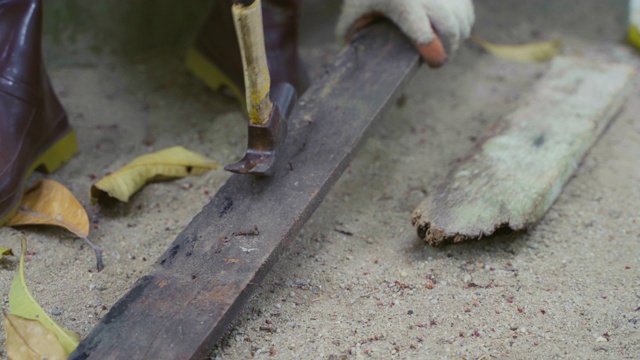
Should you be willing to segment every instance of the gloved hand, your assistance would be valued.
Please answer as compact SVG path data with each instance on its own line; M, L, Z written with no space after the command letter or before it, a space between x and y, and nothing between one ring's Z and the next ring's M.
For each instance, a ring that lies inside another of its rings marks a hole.
M440 38L441 36L447 45L450 53L455 52L459 45L460 41L469 37L475 18L472 0L344 0L343 6L336 30L337 34L349 40L356 30L379 17L387 17L392 21L413 41L424 60L432 67L439 67L447 60L447 53Z

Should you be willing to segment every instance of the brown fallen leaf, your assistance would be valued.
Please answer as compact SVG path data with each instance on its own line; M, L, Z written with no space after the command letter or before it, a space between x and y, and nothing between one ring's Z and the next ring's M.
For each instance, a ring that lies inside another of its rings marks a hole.
M37 183L27 191L24 197L17 213L6 225L11 226L44 225L63 227L82 239L93 249L96 256L98 272L104 268L102 256L102 249L91 242L88 238L89 230L90 226L88 216L84 208L69 190L61 184L52 180L43 179Z
M89 221L88 216L84 208L69 190L59 183L53 180L43 179L38 182L27 191L23 199L19 209L15 216L8 222L7 226L42 225L49 225L63 227L81 238L86 238L89 233Z
M93 185L91 189L91 200L94 204L103 199L110 197L125 202L147 182L171 179L183 177L190 175L201 175L213 169L222 168L218 163L201 155L186 149L180 146L176 146L153 153L147 154L136 158L131 162L114 173L106 176Z
M39 322L4 312L4 324L6 335L5 345L6 347L6 354L9 359L20 360L38 360L45 359L49 360L66 359L67 355L65 351L55 335L47 329Z
M471 36L472 41L479 45L488 52L498 57L508 60L527 63L528 62L536 62L549 60L555 56L560 52L562 42L558 39L549 41L535 42L519 45L508 45L494 44L475 35Z

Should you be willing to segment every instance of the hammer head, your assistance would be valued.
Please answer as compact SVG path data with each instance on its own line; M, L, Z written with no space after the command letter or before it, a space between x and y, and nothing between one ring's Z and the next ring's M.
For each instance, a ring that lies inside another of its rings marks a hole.
M293 108L297 100L295 89L290 83L280 83L272 88L270 94L270 99L274 105L268 120L264 125L248 124L248 144L246 154L239 162L226 166L225 170L241 174L248 174L258 176L271 176L275 171L278 161L281 157L281 150L279 150L284 144L287 132L287 122Z

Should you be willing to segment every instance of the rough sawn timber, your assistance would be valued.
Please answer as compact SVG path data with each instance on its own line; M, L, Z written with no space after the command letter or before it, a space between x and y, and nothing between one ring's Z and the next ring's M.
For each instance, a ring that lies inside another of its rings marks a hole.
M630 66L612 63L595 62L573 57L559 57L554 59L548 71L529 93L519 107L488 133L468 157L449 173L444 183L420 204L413 214L412 220L419 236L432 245L478 239L492 234L500 228L522 230L538 222L556 199L586 153L620 109L626 96L629 81L634 72Z
M70 359L189 359L205 357L221 337L252 291L261 281L282 252L288 247L356 153L370 124L388 110L402 86L417 69L419 59L410 43L390 24L380 23L362 30L326 71L325 75L305 93L292 115L287 141L283 149L285 161L273 177L260 179L234 174L217 193L212 201L193 219L156 263L151 272L137 281L129 292L113 305L109 311L71 355ZM258 229L259 235L237 235L238 232L250 233Z

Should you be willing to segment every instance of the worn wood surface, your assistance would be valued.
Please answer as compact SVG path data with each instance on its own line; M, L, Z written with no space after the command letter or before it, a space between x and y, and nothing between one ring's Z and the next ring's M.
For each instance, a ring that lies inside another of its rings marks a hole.
M545 76L538 82L518 108L490 131L468 157L449 174L446 179L413 213L413 221L419 236L432 245L476 239L493 234L497 229L506 228L520 230L535 224L552 205L588 150L619 110L624 100L633 71L631 67L609 63L594 63L581 58L559 57L554 60Z
M126 295L117 302L71 355L69 359L190 359L205 356L220 338L254 288L264 277L278 257L293 240L356 153L369 125L384 114L405 82L417 68L418 58L412 47L394 27L384 23L363 30L346 50L342 52L320 81L313 85L301 99L292 116L290 130L284 150L286 159L274 177L258 179L240 175L233 175L209 203L179 235L148 275L141 278Z

